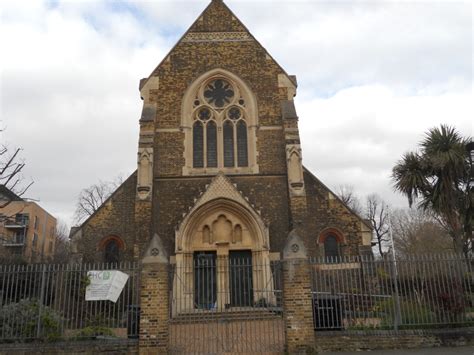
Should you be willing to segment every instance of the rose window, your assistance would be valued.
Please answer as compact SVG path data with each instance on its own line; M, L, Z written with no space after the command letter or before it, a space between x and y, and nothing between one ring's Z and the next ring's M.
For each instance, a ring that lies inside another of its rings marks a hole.
M234 96L234 91L231 85L226 81L222 79L216 79L207 85L204 91L204 96L209 104L213 105L217 108L222 108L226 105L229 104Z

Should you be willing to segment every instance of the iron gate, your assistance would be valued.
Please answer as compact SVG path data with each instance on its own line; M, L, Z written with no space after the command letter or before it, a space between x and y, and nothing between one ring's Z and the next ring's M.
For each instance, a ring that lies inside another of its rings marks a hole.
M169 348L171 353L227 353L282 352L284 348L284 326L282 312L281 262L264 260L246 251L235 251L226 256L219 256L214 252L197 252L178 259L171 269L170 276L170 341Z

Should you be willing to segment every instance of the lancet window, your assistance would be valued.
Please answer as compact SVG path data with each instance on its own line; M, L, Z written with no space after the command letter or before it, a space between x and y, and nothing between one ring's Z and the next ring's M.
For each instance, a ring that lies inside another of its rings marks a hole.
M204 82L198 90L194 98L192 113L192 168L237 168L249 166L249 152L248 128L249 124L246 101L238 86L225 78L221 77L216 77Z

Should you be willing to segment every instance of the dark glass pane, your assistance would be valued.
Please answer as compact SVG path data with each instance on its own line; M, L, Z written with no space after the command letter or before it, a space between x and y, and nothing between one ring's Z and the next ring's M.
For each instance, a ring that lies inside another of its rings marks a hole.
M234 120L236 120L240 118L241 117L241 113L240 109L236 107L232 107L228 112L228 117Z
M107 263L118 263L119 261L119 247L117 241L113 240L111 240L106 244L104 254L104 261Z
M252 251L241 250L243 251L229 251L229 263L230 273L229 277L230 285L230 305L236 307L247 307L252 306L254 302L253 287L252 258Z
M207 125L207 133L206 131L207 137L206 136L207 143L207 167L217 167L217 133L216 124L213 122L209 122Z
M195 308L204 309L213 309L216 307L217 297L217 282L216 261L217 257L216 252L207 252L194 252L194 298Z
M246 124L242 121L240 121L237 125L237 150L238 166L240 167L244 167L248 166L248 162L247 139L247 131Z
M326 260L329 262L336 262L339 256L339 248L337 238L333 235L328 235L325 239L324 244L324 248Z
M211 83L207 85L207 86L204 92L204 95L208 102L209 103L214 105L219 108L231 102L229 101L234 97L234 92L231 85L227 82L221 79L217 79Z
M203 108L199 110L198 115L199 119L203 120L204 121L209 120L207 119L211 118L211 111L207 108Z
M234 165L234 147L233 128L233 124L228 121L224 123L223 131L224 149L224 167L233 167Z
M204 166L203 157L203 127L201 123L200 122L196 122L193 126L193 167L196 168L201 168Z

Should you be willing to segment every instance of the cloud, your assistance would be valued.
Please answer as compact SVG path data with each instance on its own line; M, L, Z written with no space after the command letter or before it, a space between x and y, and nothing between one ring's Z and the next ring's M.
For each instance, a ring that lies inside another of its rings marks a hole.
M472 92L468 90L459 92L434 95L400 96L387 86L376 85L349 88L339 91L335 96L328 98L317 98L299 103L300 131L303 148L304 164L330 186L334 187L344 184L353 184L360 195L367 195L376 191L397 206L406 205L406 201L392 192L390 179L391 169L406 151L416 150L418 143L429 128L443 124L448 124L455 127L465 136L472 136L473 132L472 119L474 112L472 104Z
M472 4L465 2L405 2L233 1L225 1L275 59L290 73L298 76L297 110L299 114L305 164L329 186L352 183L360 194L376 191L398 204L403 202L391 192L388 177L391 167L404 151L413 149L426 129L442 122L456 125L464 134L472 134ZM14 146L23 146L27 165L26 173L36 181L29 193L54 214L70 222L78 193L83 188L100 180L111 180L117 175L130 173L135 169L139 119L141 108L138 87L139 79L148 76L205 7L209 1L2 1L0 32L2 38L0 119L7 128L4 137Z

